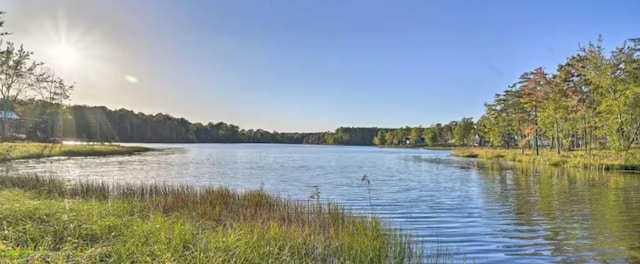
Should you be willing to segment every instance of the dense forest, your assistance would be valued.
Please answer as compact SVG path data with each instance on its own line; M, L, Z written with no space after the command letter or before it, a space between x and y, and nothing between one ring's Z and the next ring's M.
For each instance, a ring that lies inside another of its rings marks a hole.
M55 138L91 142L147 142L170 143L272 143L305 144L356 145L368 146L373 145L385 145L468 146L477 143L473 119L467 118L442 125L438 123L429 127L406 127L398 129L376 128L340 127L333 132L311 133L285 133L271 132L260 129L242 129L235 125L222 122L203 124L190 122L186 119L160 113L153 115L138 113L124 109L112 110L102 106L98 107L94 106L53 104L40 100L17 101L13 110L22 117L13 126L14 133L24 135L27 139L37 141L47 141Z
M475 131L475 124L472 118L464 118L458 121L452 121L447 124L443 124L437 123L428 127L405 127L396 129L382 128L374 128L340 127L333 132L321 133L311 135L305 139L304 143L309 144L357 145L398 146L426 146L435 147L458 146L469 146L481 144Z
M348 127L340 127L335 130L335 132L318 133L318 134L311 135L304 140L304 144L320 144L343 145L363 145L365 146L373 144L373 138L381 131L390 131L391 129L370 128Z
M16 111L24 120L21 124L15 126L16 132L23 134L29 139L41 141L51 138L71 139L92 142L137 142L212 143L278 143L301 144L310 133L285 133L271 132L260 129L242 129L235 125L222 122L205 124L197 123L192 123L187 120L160 113L153 115L138 113L124 109L112 110L105 107L96 107L80 105L64 106L59 104L53 105L43 101L18 101ZM51 108L55 109L56 114L54 118L44 118Z

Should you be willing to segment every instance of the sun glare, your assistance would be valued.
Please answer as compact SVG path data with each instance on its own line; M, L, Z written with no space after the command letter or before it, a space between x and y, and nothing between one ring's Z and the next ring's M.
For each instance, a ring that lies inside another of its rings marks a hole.
M59 12L56 17L48 16L39 18L32 23L29 31L33 40L34 53L37 60L42 62L63 78L71 82L75 82L92 78L104 78L105 58L110 57L105 55L105 50L109 47L104 43L109 43L102 38L98 29L84 26L79 23L71 23L63 12Z
M64 8L25 21L24 28L14 39L19 38L28 43L25 47L34 52L33 60L42 63L57 76L63 79L68 83L73 83L78 87L90 86L105 89L121 83L133 84L138 83L138 76L124 72L130 70L128 53L121 48L123 41L117 41L119 36L112 26L106 25L99 20L87 19L81 16L71 15ZM75 93L74 98L82 98L82 92Z
M67 43L59 43L54 45L50 48L49 55L52 60L50 63L54 64L68 70L72 70L75 67L80 65L81 59L81 55L79 49Z

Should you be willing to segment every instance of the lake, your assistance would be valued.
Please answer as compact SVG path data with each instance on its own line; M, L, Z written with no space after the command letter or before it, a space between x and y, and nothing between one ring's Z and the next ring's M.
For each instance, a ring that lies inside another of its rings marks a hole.
M451 157L450 152L417 149L298 145L251 144L137 144L162 150L129 156L60 158L18 161L4 165L5 173L36 173L43 176L59 176L75 181L88 179L107 182L159 183L224 186L239 190L262 188L283 197L306 200L318 187L321 199L342 204L361 214L374 214L388 221L392 227L405 230L424 246L427 254L439 247L454 253L456 260L474 260L479 263L506 263L593 262L625 263L640 262L640 175L526 166ZM361 181L364 174L370 178L370 186Z

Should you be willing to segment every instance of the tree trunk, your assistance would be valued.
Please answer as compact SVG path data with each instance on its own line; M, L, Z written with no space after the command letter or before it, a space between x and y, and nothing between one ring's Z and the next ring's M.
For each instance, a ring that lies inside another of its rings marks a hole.
M559 121L555 120L555 130L556 140L555 138L556 143L556 147L558 156L560 156L561 149L561 145L559 131L559 127L558 122Z
M534 139L534 145L536 156L539 156L538 136L538 122L537 109L535 109L534 116L535 122Z
M584 117L583 120L583 130L582 128L583 138L584 148L585 148L587 153L589 153L589 144L590 142L588 141L589 139L587 132L587 124L586 117Z
M625 146L624 147L624 152L623 161L626 162L627 160L628 153L636 139L638 134L640 131L640 121L635 127L635 128L632 135L628 142L629 143Z
M539 154L538 136L538 133L537 126L534 132L534 145L536 156L540 155Z

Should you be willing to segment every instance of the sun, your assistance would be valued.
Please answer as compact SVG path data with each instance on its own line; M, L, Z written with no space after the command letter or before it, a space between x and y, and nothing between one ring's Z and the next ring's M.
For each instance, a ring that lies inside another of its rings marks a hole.
M81 15L67 12L63 7L56 12L54 11L26 21L21 34L22 42L29 43L27 48L33 51L33 61L43 64L42 69L47 71L62 79L69 84L73 83L77 87L93 86L98 87L108 87L122 84L131 85L140 83L138 74L130 71L136 66L132 63L134 58L125 47L127 43L115 28L105 24L98 20L88 19Z
M49 56L51 60L49 63L60 67L66 70L72 70L77 68L81 65L82 57L81 50L73 44L64 42L60 42L55 44L51 46L49 52Z

